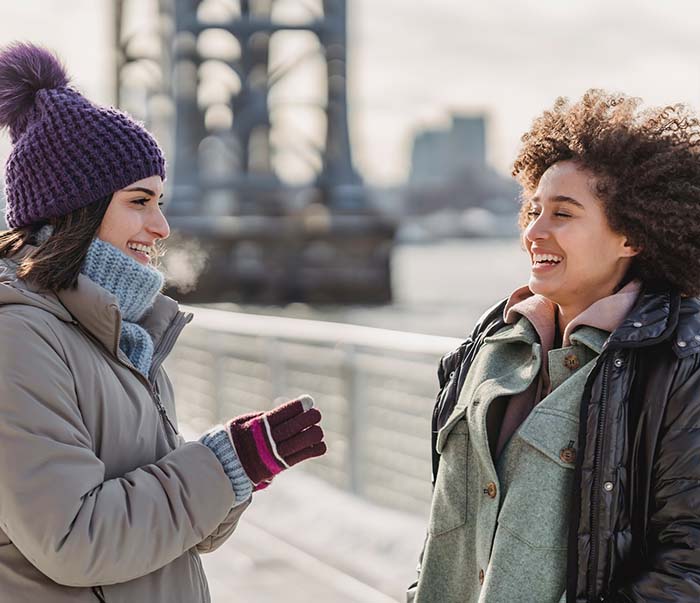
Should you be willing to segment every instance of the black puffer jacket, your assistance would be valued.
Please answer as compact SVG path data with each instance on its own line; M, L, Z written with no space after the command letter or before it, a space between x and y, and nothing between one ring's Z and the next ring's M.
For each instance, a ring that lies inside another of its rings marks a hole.
M580 433L576 464L568 554L567 603L700 603L700 300L666 292L643 292L621 326L610 336L585 387L581 406ZM443 358L439 370L441 388L433 416L433 435L442 426L455 404L470 365L484 335L492 333L502 326L503 301L487 313L464 344ZM435 475L439 459L434 452L433 464Z

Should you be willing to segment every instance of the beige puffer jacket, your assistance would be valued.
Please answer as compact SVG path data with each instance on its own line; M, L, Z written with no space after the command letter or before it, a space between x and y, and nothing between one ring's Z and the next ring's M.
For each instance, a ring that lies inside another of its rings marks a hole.
M159 294L142 324L154 338L155 352L149 381L135 370L119 347L121 319L115 297L82 275L77 288L55 294L37 291L14 276L14 263L0 260L0 602L106 603L206 602L210 599L198 552L212 550L232 532L245 505L232 508L235 501L230 482L212 451L198 442L186 442L175 430L176 421L172 387L161 365L181 331L193 316L179 312L176 301ZM27 247L17 258L32 250Z

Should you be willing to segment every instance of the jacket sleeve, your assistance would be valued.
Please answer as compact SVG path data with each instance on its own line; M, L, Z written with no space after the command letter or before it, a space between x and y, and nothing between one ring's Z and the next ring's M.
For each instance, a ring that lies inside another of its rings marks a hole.
M245 509L249 506L251 499L244 504L239 504L230 509L228 513L219 526L203 540L196 545L197 551L202 554L213 552L227 540L235 530L242 514ZM179 424L177 419L176 406L168 402L175 399L172 383L165 370L161 367L158 378L162 392L167 392L162 401L166 406L168 415L172 417L179 430ZM188 441L181 434L178 434L178 440L182 446Z
M493 322L502 315L507 299L503 299L486 311L479 319L467 339L461 343L459 347L443 356L438 365L437 374L439 387L433 411L431 422L431 442L430 446L432 466L432 483L434 487L439 465L439 456L436 449L436 439L440 420L446 420L454 408L475 353L481 344L480 336L501 323ZM408 587L406 594L407 602L411 603L415 598L423 560L428 538L427 532L422 550L421 550L417 567L418 579Z
M426 535L422 549L419 555L418 563L416 568L417 576L415 581L407 588L406 595L406 603L414 603L415 599L417 595L418 587L418 583L420 579L420 575L423 559L425 553L427 542L428 537L428 533L426 531Z
M59 584L71 586L91 586L125 582L161 568L212 534L226 517L234 501L230 483L214 454L199 442L186 443L152 464L144 465L115 478L106 479L105 467L95 451L95 444L82 419L71 371L64 358L60 342L47 323L37 326L27 319L3 316L0 321L0 525L17 548L40 571Z
M202 554L212 552L219 548L231 535L237 526L243 512L249 505L251 501L249 499L247 502L233 507L225 518L217 528L206 538L197 544L197 551Z
M672 388L659 435L652 474L652 496L647 537L649 556L648 566L610 597L604 600L619 603L661 603L681 601L700 601L700 370L695 366L689 377L680 376L681 385Z
M472 335L457 348L442 357L438 365L437 373L438 379L438 391L433 411L431 435L431 454L433 471L432 482L434 488L439 459L435 446L437 433L435 424L438 415L441 411L449 415L458 395L459 368L466 350L472 345ZM417 565L417 580L407 588L406 597L407 603L412 603L416 595L424 555L428 539L427 532Z

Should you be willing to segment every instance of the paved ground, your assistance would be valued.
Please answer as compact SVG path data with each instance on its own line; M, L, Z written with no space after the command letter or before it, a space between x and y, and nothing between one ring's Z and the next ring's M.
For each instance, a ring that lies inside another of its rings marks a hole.
M403 600L405 588L414 578L416 561L422 544L426 523L423 518L383 508L335 488L295 468L278 476L270 487L257 493L233 536L216 551L202 557L210 585L213 603L393 603ZM188 439L196 439L186 428L182 430Z
M395 603L395 599L373 588L270 534L254 526L249 522L243 522L226 548L205 557L205 569L209 578L213 603L246 602L264 603L282 601L289 603L325 602L330 603Z

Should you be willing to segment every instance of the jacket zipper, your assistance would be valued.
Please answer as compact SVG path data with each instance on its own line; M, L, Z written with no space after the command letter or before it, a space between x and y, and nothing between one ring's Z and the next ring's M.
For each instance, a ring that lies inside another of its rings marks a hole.
M148 377L149 388L159 413L163 421L169 425L175 434L178 434L178 430L169 417L165 408L162 403L160 393L156 379L156 374L162 363L171 350L179 335L190 320L188 316L182 313L178 313L164 334L157 349L154 352L151 366ZM151 382L154 386L150 386Z
M154 385L151 392L157 408L160 415L163 421L168 423L175 434L179 433L175 426L170 419L168 415L166 410L161 401L160 393L158 389L157 385Z
M157 384L152 385L150 381L136 369L117 358L119 362L134 372L149 392L164 425L170 427L175 434L179 433L170 419L164 406L163 406ZM102 345L95 337L76 320L71 321L82 332L98 344ZM170 330L177 330L178 335L188 322L186 319L183 321L178 321L176 325L171 326L166 333L168 336ZM177 335L174 337L167 337L167 344L171 347L170 341L176 339ZM157 351L165 350L165 347L163 339ZM155 374L155 370L151 370L148 374ZM155 368L160 368L161 360ZM180 314L172 321L175 323ZM161 354L163 358L167 354ZM166 336L164 334L164 340L166 340Z
M104 598L104 594L103 590L101 586L96 586L98 587L93 587L92 590L95 595L101 603L106 603L106 599Z
M591 553L589 567L589 590L588 597L590 601L593 601L596 580L595 575L597 572L599 550L597 535L598 530L600 499L600 484L599 467L602 449L608 397L608 376L609 362L606 362L603 368L603 376L600 407L593 462L593 475L592 484L593 498L591 504Z
M173 320L168 328L163 335L158 347L154 352L151 367L149 371L148 379L154 382L155 374L171 350L175 342L186 325L190 322L192 315L186 315L180 311Z

